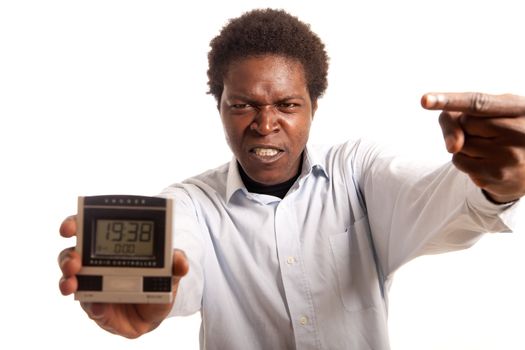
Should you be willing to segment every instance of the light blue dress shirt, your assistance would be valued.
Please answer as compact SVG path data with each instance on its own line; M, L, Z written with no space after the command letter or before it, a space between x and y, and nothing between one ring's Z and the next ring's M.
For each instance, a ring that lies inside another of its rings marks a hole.
M394 271L416 256L468 248L486 231L511 231L514 205L496 205L488 201L466 176L450 164L434 169L423 168L418 164L402 161L385 153L373 144L359 141L324 148L307 147L300 176L284 198L247 192L239 174L235 159L228 164L167 188L162 195L175 197L174 246L185 251L190 263L190 273L181 280L172 315L187 315L200 311L202 315L201 349L335 349L376 350L389 349L387 324L388 290Z

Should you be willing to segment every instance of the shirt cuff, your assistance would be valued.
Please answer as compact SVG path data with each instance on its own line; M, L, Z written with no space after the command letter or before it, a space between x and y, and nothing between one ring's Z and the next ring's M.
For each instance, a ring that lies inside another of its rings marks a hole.
M498 216L502 223L506 226L507 230L502 230L502 232L515 232L519 224L519 219L524 217L524 213L525 205L523 204L524 200L520 199L509 203L499 204L489 200L480 188L479 188L469 179L467 186L468 186L467 197L467 201L471 207L477 209L475 210L486 215L493 215Z

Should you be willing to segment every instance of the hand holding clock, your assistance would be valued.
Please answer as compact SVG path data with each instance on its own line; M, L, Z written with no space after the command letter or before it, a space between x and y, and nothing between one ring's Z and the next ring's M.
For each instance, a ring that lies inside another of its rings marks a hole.
M109 332L129 338L135 338L156 328L168 315L171 310L173 303L169 304L123 304L115 303L111 304L99 303L80 303L82 307L89 317L93 320L102 328ZM59 286L60 290L63 295L69 295L75 293L77 289L78 283L76 276L80 271L81 267L81 259L74 247L63 249L58 258L58 263L63 275L59 282ZM175 250L173 256L173 293L175 298L179 281L188 272L189 266L187 260L183 252L179 250ZM75 236L77 231L76 216L72 216L65 219L60 226L60 234L64 237L71 237Z

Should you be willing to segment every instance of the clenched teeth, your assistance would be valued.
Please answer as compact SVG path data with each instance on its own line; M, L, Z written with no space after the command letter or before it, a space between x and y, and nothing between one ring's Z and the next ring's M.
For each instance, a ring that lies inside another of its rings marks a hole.
M264 157L271 157L276 155L280 152L276 149L268 148L254 148L253 151L257 156Z

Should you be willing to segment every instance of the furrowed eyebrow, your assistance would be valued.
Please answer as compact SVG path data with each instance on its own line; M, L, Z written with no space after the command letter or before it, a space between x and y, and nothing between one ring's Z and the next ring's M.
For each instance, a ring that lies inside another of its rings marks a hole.
M244 101L248 103L252 103L256 101L251 98L247 96L243 95L236 94L238 95L232 95L228 96L227 101L236 100L240 100Z
M285 102L291 100L300 100L304 102L304 98L300 96L287 96L289 97L285 97L277 101L279 103Z
M234 104L243 103L251 105L255 105L254 106L258 104L259 103L252 98L251 98L245 95L239 94L230 94L225 100L226 103L230 105Z
M251 97L245 95L237 94L233 94L235 95L230 95L227 99L227 101L236 100L240 100L245 101L249 103L258 104L256 100ZM289 95L291 96L286 96L277 100L276 102L278 103L287 101L292 100L299 100L304 101L304 98L301 96Z

